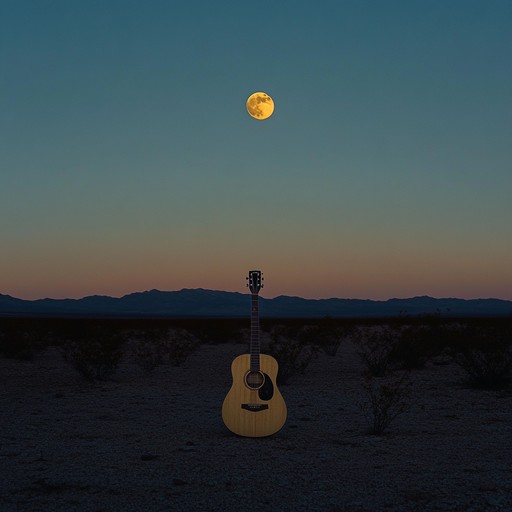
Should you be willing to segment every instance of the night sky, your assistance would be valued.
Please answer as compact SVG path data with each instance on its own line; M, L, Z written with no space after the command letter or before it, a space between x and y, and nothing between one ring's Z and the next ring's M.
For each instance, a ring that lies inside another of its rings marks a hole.
M117 296L150 289L171 290L196 287L246 292L245 277L250 269L262 269L267 279L263 296L290 295L382 299L417 296L512 299L512 4L509 0L297 1L262 1L0 0L0 292L27 299L75 297L96 294ZM265 122L252 119L245 110L245 100L254 91L264 91L274 97L275 114Z

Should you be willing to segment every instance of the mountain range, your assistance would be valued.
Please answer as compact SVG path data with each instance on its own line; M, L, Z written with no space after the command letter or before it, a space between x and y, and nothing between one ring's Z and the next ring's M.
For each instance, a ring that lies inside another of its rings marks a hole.
M247 317L250 313L250 294L203 289L199 288L174 291L163 291L155 290L132 293L119 298L95 295L77 299L52 299L24 300L0 294L0 316L65 316L140 317ZM480 299L434 298L426 296L401 299L395 298L383 301L371 300L331 298L327 299L308 299L291 296L279 296L272 299L260 297L260 313L262 317L340 317L351 318L435 315L455 317L512 317L512 301L496 299Z

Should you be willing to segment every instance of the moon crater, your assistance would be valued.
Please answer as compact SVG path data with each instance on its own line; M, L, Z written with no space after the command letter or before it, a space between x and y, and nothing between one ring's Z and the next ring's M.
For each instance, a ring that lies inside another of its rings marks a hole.
M251 94L247 100L246 105L247 111L252 118L259 120L263 120L269 118L273 114L274 108L274 103L271 97L267 94L263 92L256 92Z

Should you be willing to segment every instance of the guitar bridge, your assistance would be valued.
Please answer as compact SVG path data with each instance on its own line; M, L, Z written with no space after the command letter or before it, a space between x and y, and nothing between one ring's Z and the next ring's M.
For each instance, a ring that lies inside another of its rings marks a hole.
M257 412L268 409L268 404L267 404L266 404L246 403L248 404L241 404L241 408L252 412Z

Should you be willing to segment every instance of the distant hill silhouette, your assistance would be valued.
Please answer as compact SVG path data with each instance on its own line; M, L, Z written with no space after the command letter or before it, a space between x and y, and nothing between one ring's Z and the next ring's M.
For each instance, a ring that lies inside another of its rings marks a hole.
M246 317L249 313L250 295L234 292L200 289L183 289L178 291L164 291L154 290L129 294L119 298L104 296L91 296L80 299L52 299L24 300L0 294L0 316L117 316L148 317ZM307 299L289 296L279 296L272 299L260 298L261 315L268 317L322 317L326 316L351 318L435 315L458 317L477 317L512 316L512 301L493 299L476 299L468 300L452 298L438 299L426 296L403 299L391 299L384 301L334 298L328 299Z

